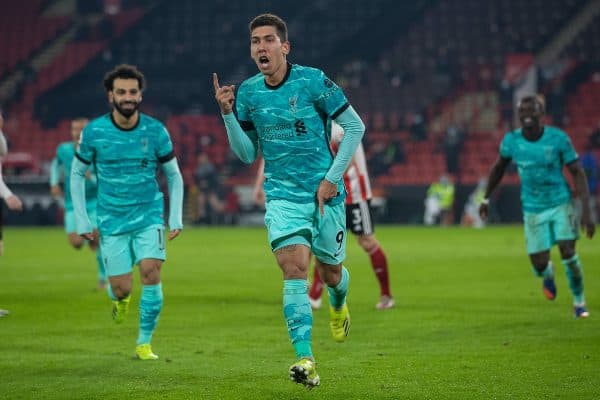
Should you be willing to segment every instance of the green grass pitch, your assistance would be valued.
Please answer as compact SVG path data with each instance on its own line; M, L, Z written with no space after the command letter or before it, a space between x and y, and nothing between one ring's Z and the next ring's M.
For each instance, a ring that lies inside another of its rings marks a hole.
M584 265L587 301L591 315L586 321L572 318L571 297L557 251L552 251L557 273L558 298L552 303L542 296L540 281L533 276L525 253L522 229L518 226L474 229L379 226L377 234L388 256L396 309L375 311L379 290L367 257L350 236L346 264L351 273L349 303L352 319L351 333L346 343L334 343L328 331L328 316L325 308L314 313L313 345L322 385L310 392L288 380L287 367L295 360L283 319L281 303L282 277L267 246L264 228L187 228L180 237L168 245L168 260L163 269L164 307L152 344L160 359L157 363L132 360L138 324L139 280L136 274L132 305L127 322L117 327L110 318L110 304L104 292L95 292L95 260L90 250L71 250L61 228L5 228L5 255L0 258L0 308L10 309L11 315L0 319L0 399L476 399L599 399L600 393L600 250L597 240L580 239L577 250Z

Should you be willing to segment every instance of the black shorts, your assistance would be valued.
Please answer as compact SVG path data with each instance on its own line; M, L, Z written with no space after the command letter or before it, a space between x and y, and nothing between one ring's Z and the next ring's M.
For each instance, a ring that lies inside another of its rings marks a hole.
M374 233L374 228L372 222L372 216L370 206L370 200L362 201L358 203L346 205L346 228L356 235L368 235Z

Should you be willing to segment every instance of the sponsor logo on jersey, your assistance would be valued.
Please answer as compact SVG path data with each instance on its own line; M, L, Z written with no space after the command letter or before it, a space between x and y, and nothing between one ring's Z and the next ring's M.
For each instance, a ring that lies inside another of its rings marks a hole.
M297 111L297 104L298 96L297 94L289 98L289 104L290 110L292 113L296 113Z
M300 120L296 120L296 121L294 124L295 129L296 131L296 135L299 136L307 133L307 130L304 121Z

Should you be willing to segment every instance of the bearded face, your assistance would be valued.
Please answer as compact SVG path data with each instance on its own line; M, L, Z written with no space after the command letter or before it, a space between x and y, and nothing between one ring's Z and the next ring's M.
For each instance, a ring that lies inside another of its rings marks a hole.
M137 79L128 79L116 78L113 83L113 89L109 93L109 101L117 112L124 117L128 119L135 115L137 112L142 99L141 91L139 87L139 83Z
M114 109L115 109L123 116L128 119L137 111L138 111L139 105L140 103L136 101L131 100L125 100L118 103L113 103Z

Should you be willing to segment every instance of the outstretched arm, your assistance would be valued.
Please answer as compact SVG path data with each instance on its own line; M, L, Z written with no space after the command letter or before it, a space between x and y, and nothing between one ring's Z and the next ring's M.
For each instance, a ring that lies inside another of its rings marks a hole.
M489 174L487 188L486 186L485 192L484 199L480 205L479 212L480 215L484 220L487 219L489 208L489 199L491 195L497 186L501 181L503 177L507 167L512 159L499 156L498 158L492 167Z
M582 208L582 213L581 217L582 227L585 231L588 238L593 238L595 231L595 221L592 220L589 200L590 196L586 174L579 161L576 160L566 165L573 178L576 190L580 197Z
M167 178L167 182L169 195L169 219L168 223L170 231L168 238L171 240L178 236L183 227L182 219L183 199L183 180L176 159L173 158L169 161L162 164L162 168Z

